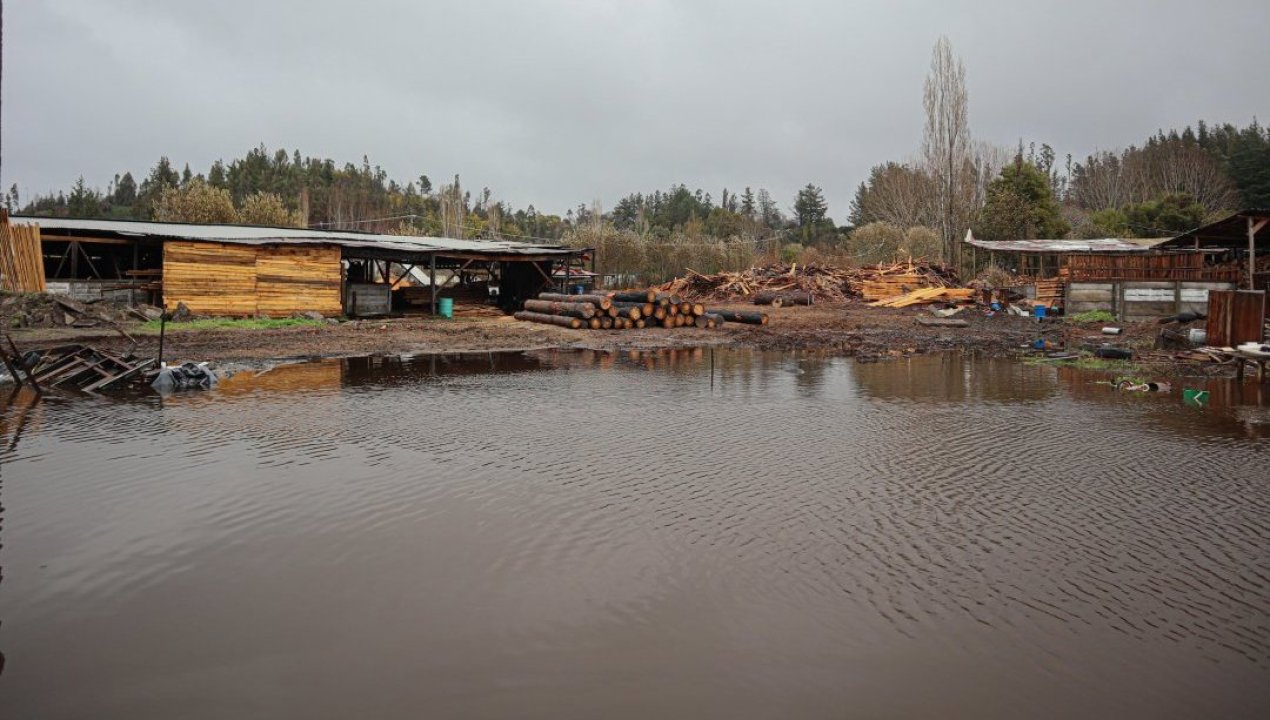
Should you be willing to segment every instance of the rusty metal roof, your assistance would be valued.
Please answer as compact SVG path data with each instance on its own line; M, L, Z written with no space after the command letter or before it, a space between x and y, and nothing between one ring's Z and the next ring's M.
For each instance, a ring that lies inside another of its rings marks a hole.
M334 230L268 227L243 225L178 223L27 216L10 216L13 223L37 223L43 233L56 234L112 236L126 238L218 242L232 244L329 244L343 247L414 253L460 253L466 255L566 255L577 251L560 245L527 243L498 240L472 240L436 237L403 236Z
M1270 219L1270 209L1262 208L1243 209L1218 221L1188 231L1166 241L1166 247L1184 248L1198 243L1201 247L1247 248L1248 240L1248 225L1250 221L1254 223L1264 219ZM1254 241L1260 246L1270 235L1270 231L1262 229L1254 237Z

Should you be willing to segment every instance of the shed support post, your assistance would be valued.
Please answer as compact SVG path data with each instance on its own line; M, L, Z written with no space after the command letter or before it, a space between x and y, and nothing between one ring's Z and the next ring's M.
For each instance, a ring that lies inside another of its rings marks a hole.
M1270 218L1263 218L1255 222L1252 217L1247 217L1248 237L1248 262L1249 260L1248 274L1249 290L1255 290L1255 235L1270 222Z
M1254 224L1253 218L1248 216L1247 221L1248 233L1248 290L1255 290L1255 235L1257 228Z
M431 304L431 313L434 317L437 312L437 297L436 274L436 256L435 253L429 256L429 272L430 282Z

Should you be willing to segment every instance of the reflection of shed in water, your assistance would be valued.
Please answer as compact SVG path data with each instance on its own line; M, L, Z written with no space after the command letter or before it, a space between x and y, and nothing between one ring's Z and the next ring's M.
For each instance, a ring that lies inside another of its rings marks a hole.
M983 359L948 353L873 363L855 363L852 372L862 391L873 398L911 400L930 402L957 402L970 401L1015 402L1047 399L1055 394L1058 386L1052 368L1025 364L1012 359Z
M338 389L342 383L342 360L329 359L281 365L259 371L246 370L234 373L220 382L216 392L229 396L238 396L261 392L289 392L325 389Z

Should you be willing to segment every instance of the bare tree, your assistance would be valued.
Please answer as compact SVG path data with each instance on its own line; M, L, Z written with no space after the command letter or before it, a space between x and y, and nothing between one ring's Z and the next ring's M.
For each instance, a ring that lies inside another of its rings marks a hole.
M936 197L940 211L939 228L942 240L944 261L959 266L964 196L962 185L965 179L965 169L970 159L970 133L968 123L968 98L963 64L954 55L948 37L941 37L934 46L929 73L924 86L924 106L926 114L923 153L927 169L936 182Z
M464 224L466 220L466 210L464 196L457 174L453 184L443 186L438 196L439 213L442 227L442 236L459 239L464 238Z
M851 205L851 222L858 227L877 222L882 222L901 227L918 226L938 227L940 214L936 201L936 187L933 178L924 168L909 164L890 162L873 168L867 181L860 186Z
M1191 195L1210 213L1233 210L1238 204L1239 197L1235 186L1214 158L1195 143L1181 140L1165 140L1149 143L1145 148L1127 150L1122 161L1125 180L1131 200L1139 203L1154 199L1165 193L1185 193Z
M1072 183L1072 199L1083 209L1093 211L1122 208L1126 205L1150 201L1169 193L1184 193L1194 197L1211 215L1230 210L1237 206L1239 199L1236 187L1216 160L1196 143L1179 138L1155 138L1143 148L1132 147L1120 153L1104 151L1092 155L1074 167Z
M1076 164L1073 169L1071 184L1071 200L1081 208L1094 211L1121 207L1129 202L1129 194L1122 166L1121 155L1110 151L1100 151L1087 157L1085 162Z

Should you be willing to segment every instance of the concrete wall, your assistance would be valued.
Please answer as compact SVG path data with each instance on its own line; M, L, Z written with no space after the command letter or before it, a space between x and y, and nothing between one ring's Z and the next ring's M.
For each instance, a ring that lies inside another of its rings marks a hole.
M1075 282L1068 285L1065 308L1068 315L1093 310L1103 310L1113 313L1122 323L1156 319L1182 312L1206 312L1209 290L1227 290L1235 288L1232 283L1204 281L1117 281L1113 282Z
M106 300L120 302L130 302L132 291L128 289L116 289L117 285L134 284L134 281L120 280L72 280L68 281L46 280L46 289L48 293L68 296L75 300L82 301ZM136 291L136 297L143 300L147 296L146 292Z

